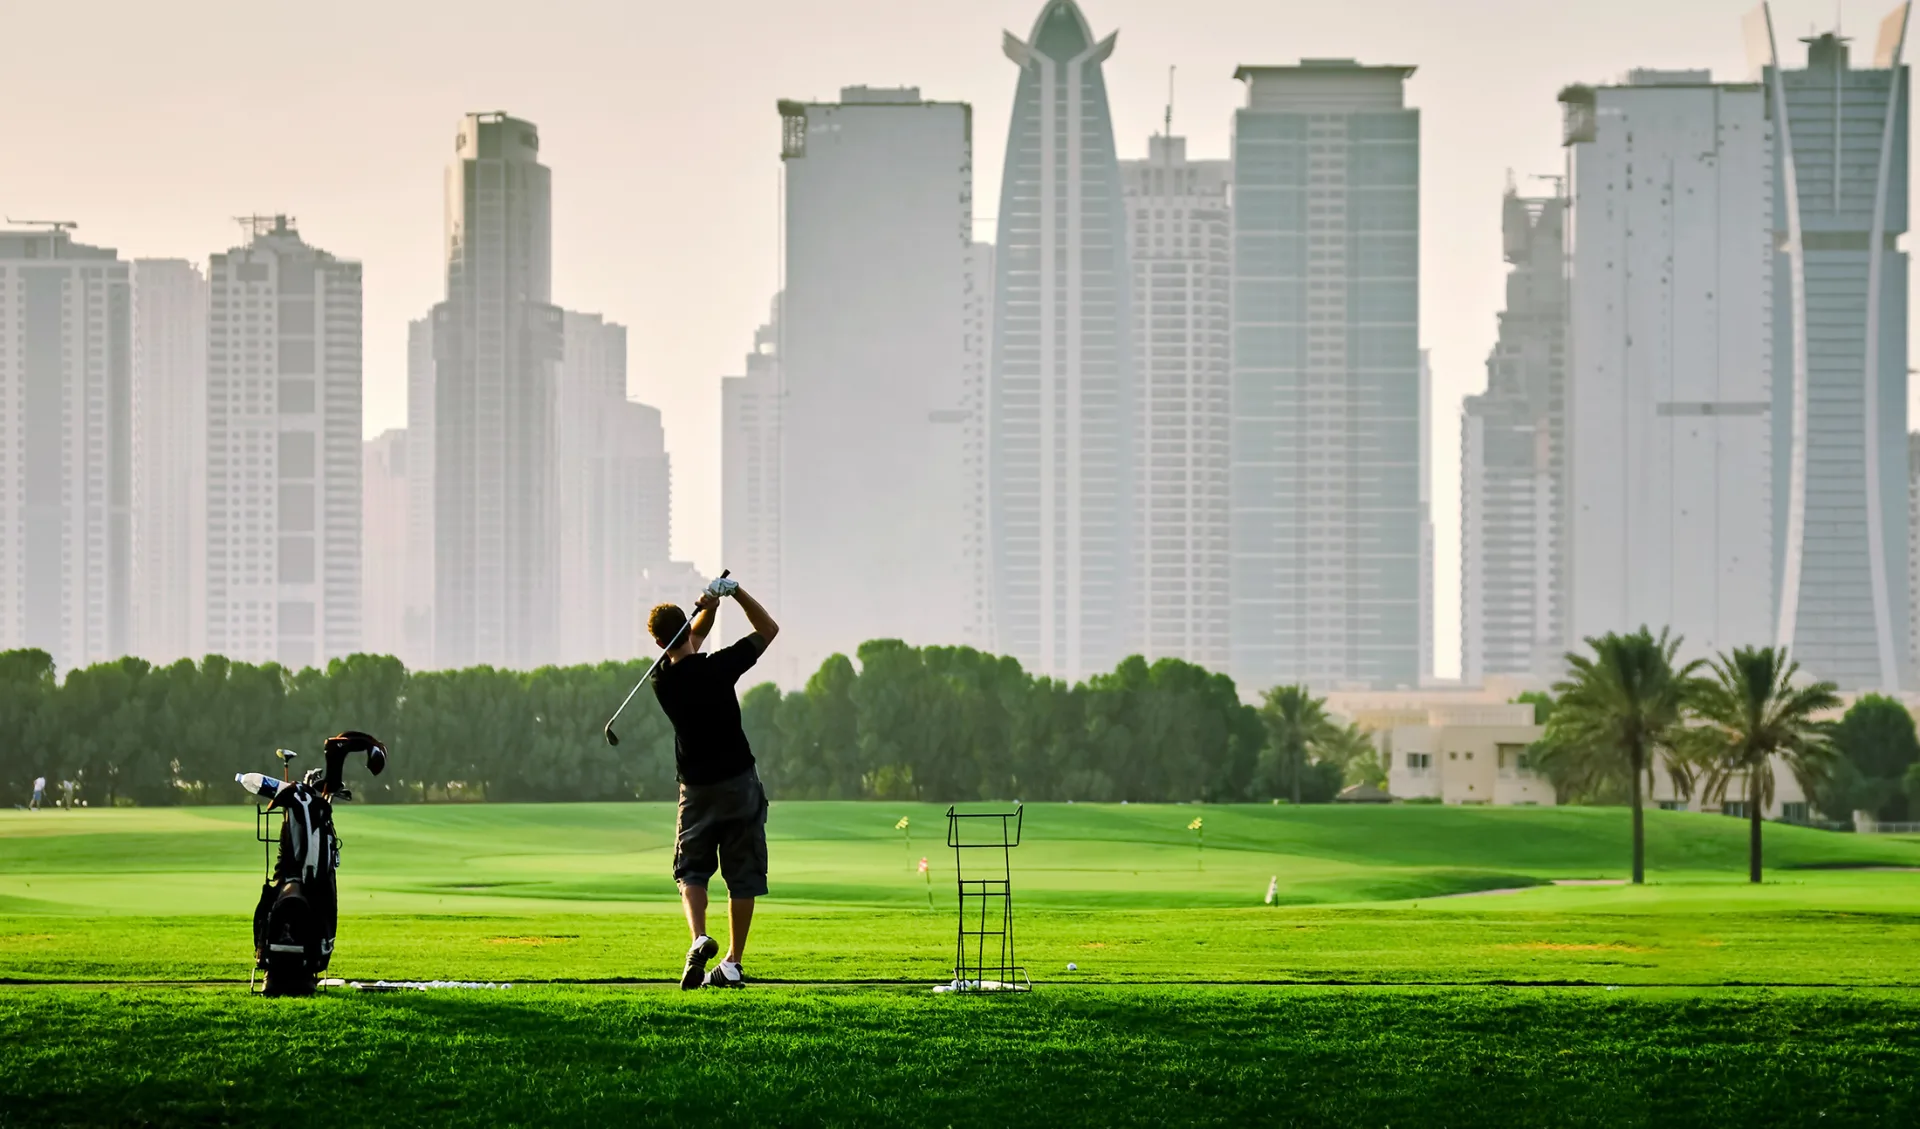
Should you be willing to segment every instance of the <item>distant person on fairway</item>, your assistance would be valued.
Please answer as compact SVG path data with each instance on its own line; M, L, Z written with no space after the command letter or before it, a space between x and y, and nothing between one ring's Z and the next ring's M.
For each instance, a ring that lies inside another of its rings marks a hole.
M46 781L44 776L38 776L33 780L32 795L29 806L29 810L38 811L43 800Z
M680 783L673 870L692 937L681 981L682 988L741 987L744 981L741 965L757 896L765 895L768 856L765 832L768 804L742 724L736 684L778 634L778 624L736 581L724 578L714 581L696 603L693 621L681 642L666 653L652 677L655 696L674 727L677 777ZM700 653L720 597L732 596L747 617L753 633L710 655ZM706 929L709 881L718 868L728 888L729 947L725 959L709 973L705 969L719 948ZM647 628L658 646L668 647L688 622L685 613L673 604L660 604L651 610Z

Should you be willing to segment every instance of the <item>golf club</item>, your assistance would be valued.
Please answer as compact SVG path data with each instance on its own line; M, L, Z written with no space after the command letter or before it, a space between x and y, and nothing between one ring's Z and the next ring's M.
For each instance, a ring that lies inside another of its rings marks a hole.
M694 615L689 615L681 628L661 652L626 697L605 726L604 735L609 746L618 746L619 740L612 726L640 690L648 681L659 664L669 652L678 646L691 625L692 619L699 613L697 608ZM723 570L719 579L726 579L730 574L730 570Z

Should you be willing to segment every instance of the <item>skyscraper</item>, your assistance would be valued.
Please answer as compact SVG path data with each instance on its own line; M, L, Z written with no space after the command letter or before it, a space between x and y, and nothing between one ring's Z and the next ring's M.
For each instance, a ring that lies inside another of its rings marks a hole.
M1717 85L1706 71L1635 71L1625 85L1564 91L1572 235L1570 361L1567 383L1567 650L1591 635L1646 627L1673 629L1690 658L1769 640L1772 602L1769 386L1772 366L1771 135L1764 98L1757 84Z
M1920 431L1908 435L1908 549L1906 583L1908 591L1909 608L1920 607ZM1920 616L1910 616L1907 649L1909 660L1920 669Z
M1772 424L1775 545L1779 604L1773 635L1813 674L1849 688L1899 689L1906 666L1903 648L1910 612L1904 584L1907 378L1907 256L1896 243L1908 227L1907 68L1900 62L1908 7L1903 4L1883 23L1873 68L1853 68L1847 40L1831 33L1808 38L1805 68L1785 70L1767 17L1769 65L1763 72L1774 131L1772 229L1774 247Z
M436 529L434 482L436 471L435 442L435 400L434 317L438 309L425 318L408 322L407 413L407 530L405 596L402 629L403 647L400 655L411 668L424 669L435 667L433 621L436 575L434 566Z
M783 377L781 503L782 619L805 666L874 637L893 636L918 644L958 644L966 611L965 534L965 280L971 237L971 111L967 104L924 100L917 89L848 87L838 103L781 102L785 241L780 358Z
M1125 228L1126 214L1102 67L1114 48L1117 32L1097 41L1074 0L1046 0L1026 42L1007 32L1002 48L1019 69L997 214L995 307L988 470L994 574L992 604L999 647L1043 675L1078 678L1114 667L1138 639L1133 587L1135 506L1134 453L1138 375L1132 360L1131 272Z
M563 317L551 296L551 177L539 160L539 139L534 124L499 113L468 114L460 127L447 177L447 296L434 312L434 662L447 668L481 663L523 669L552 659L555 642L557 542L553 439L554 368L562 352Z
M1420 376L1418 318L1419 111L1404 106L1404 83L1414 68L1309 58L1296 66L1241 67L1248 101L1235 115L1233 432L1232 437L1233 674L1250 690L1298 680L1317 686L1413 686L1420 676Z
M1487 675L1522 676L1548 681L1557 674L1569 644L1564 627L1563 556L1568 291L1566 252L1567 201L1562 196L1522 197L1509 185L1502 203L1503 246L1508 264L1505 308L1498 316L1498 339L1487 361L1487 390L1466 398L1462 409L1461 476L1462 680L1479 685Z
M993 561L991 552L988 463L991 410L990 395L994 305L995 256L993 243L973 242L967 254L963 348L965 371L961 409L968 416L963 424L965 504L963 551L966 582L966 603L960 641L984 652L996 650L997 642L992 600Z
M410 514L408 480L409 432L405 429L390 429L363 444L362 501L362 563L364 620L361 646L368 653L394 655L409 663L406 630L409 569L408 555Z
M1133 358L1138 371L1135 584L1139 648L1148 660L1174 656L1224 673L1230 661L1229 444L1231 357L1231 237L1229 161L1187 159L1185 138L1157 134L1149 139L1147 159L1120 162L1131 235Z
M668 560L670 473L659 410L627 399L627 329L598 315L567 312L564 316L564 357L560 365L555 409L557 494L559 521L560 629L557 662L580 663L629 658L634 649L633 618L643 572Z
M206 646L212 652L250 662L276 661L294 670L358 651L361 645L362 266L307 245L285 215L246 220L248 242L211 258L208 342L208 452Z
M0 617L0 649L36 648L49 652L61 671L125 654L128 640L130 559L131 441L131 298L128 267L113 250L74 243L62 222L43 232L0 232L0 451Z
M746 356L742 374L722 379L722 559L763 605L777 616L783 604L781 578L781 488L780 465L781 421L781 377L778 351L780 302L776 297L768 323L755 332L752 352ZM723 630L729 635L744 633L733 619L738 615L731 604L722 604ZM782 685L798 686L800 666L797 661L786 668ZM678 593L670 598L679 603L691 597Z
M186 260L136 260L132 265L132 531L130 651L157 664L203 654L205 596L207 412L206 379L207 283L200 271Z
M1419 353L1417 431L1418 437L1417 461L1419 472L1417 511L1419 545L1417 571L1418 593L1417 680L1422 686L1434 677L1435 645L1435 591L1434 560L1435 538L1432 517L1431 447L1432 427L1431 404L1432 377L1430 350L1422 348Z

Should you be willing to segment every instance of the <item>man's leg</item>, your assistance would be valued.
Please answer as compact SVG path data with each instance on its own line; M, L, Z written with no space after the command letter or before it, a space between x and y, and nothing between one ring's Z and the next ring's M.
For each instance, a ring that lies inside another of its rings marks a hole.
M753 916L755 901L754 897L730 898L728 904L729 930L729 946L725 962L736 966L742 963L744 953Z
M700 937L706 935L706 917L709 901L707 887L682 882L681 889L683 907L691 938L696 940Z

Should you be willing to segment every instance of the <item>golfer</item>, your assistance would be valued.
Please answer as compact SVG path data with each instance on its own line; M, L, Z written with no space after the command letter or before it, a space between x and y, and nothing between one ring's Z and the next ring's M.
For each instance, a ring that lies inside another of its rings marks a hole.
M37 776L33 782L29 810L39 811L43 799L46 781L44 776Z
M682 989L743 986L742 963L756 897L765 894L768 856L765 832L768 804L743 727L735 685L778 634L778 624L735 580L715 580L696 602L694 617L684 640L664 655L652 678L655 696L674 727L676 767L680 786L673 869L692 939L681 980ZM720 597L732 596L748 618L753 633L710 655L700 653ZM708 974L707 965L719 948L707 932L708 885L717 868L723 875L728 891L729 946L725 959ZM667 648L687 623L686 614L676 605L664 604L652 608L647 626L657 645Z

